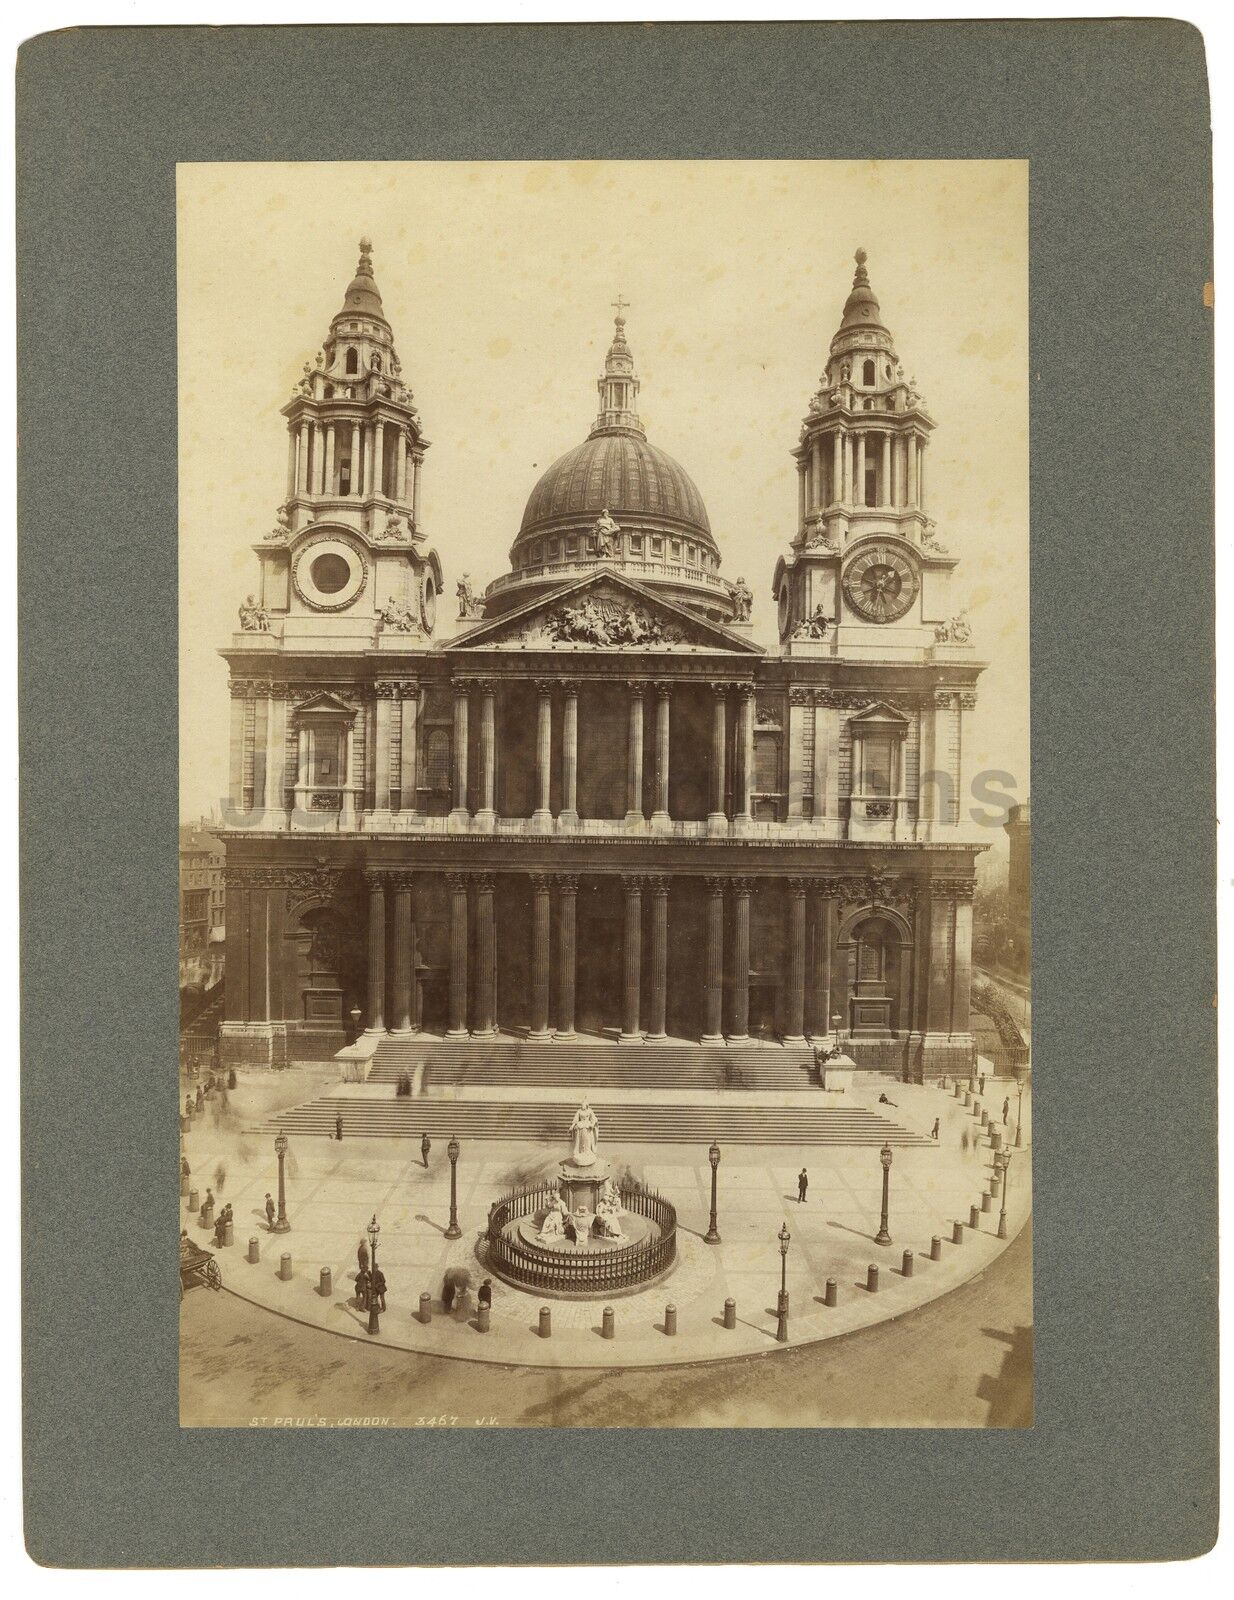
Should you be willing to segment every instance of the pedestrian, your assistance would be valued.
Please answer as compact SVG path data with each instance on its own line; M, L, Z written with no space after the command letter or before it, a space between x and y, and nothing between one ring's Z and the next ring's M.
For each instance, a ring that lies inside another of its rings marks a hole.
M336 1113L335 1126L335 1137L336 1141L341 1141L343 1137L343 1121L341 1111Z
M962 1132L961 1140L962 1152L967 1155L969 1147L969 1137L966 1127Z
M897 1109L897 1103L890 1100L885 1092L880 1094L878 1103L890 1106Z
M426 1131L422 1134L421 1147L422 1161L425 1169L427 1169L429 1164L429 1155L431 1148L431 1141Z
M216 1167L214 1178L215 1184L220 1194L223 1190L225 1185L227 1173L221 1160Z
M362 1272L367 1271L369 1264L369 1252L367 1244L362 1237L358 1244L357 1253L358 1268Z
M452 1310L455 1293L455 1285L451 1278L447 1275L443 1282L442 1293L441 1297L443 1310L448 1313Z
M798 1176L798 1203L805 1203L806 1199L808 1184L808 1174L807 1169L803 1166Z
M492 1300L492 1286L491 1279L486 1277L482 1282L478 1292L477 1302L480 1309L491 1308Z
M931 1136L934 1141L937 1142L939 1138L940 1126L940 1120L937 1116L934 1121Z
M370 1283L371 1295L377 1306L378 1310L382 1312L386 1312L386 1282L384 1274L380 1268L374 1267L371 1276Z
M1002 1110L1002 1122L1005 1127L1007 1123L1009 1114L1009 1097L1005 1097Z
M182 1178L187 1179L191 1176L191 1169L186 1156L182 1154L181 1161L181 1174Z
M199 1083L197 1087L195 1105L198 1112L202 1110L204 1103L204 1092L202 1087Z
M986 1087L986 1076L983 1072L979 1077L979 1091L982 1096L984 1096Z
M358 1308L362 1310L368 1310L370 1282L370 1275L366 1268L361 1268L356 1274L356 1299Z
M265 1210L268 1227L268 1231L273 1231L276 1211L275 1205L269 1192L265 1194Z

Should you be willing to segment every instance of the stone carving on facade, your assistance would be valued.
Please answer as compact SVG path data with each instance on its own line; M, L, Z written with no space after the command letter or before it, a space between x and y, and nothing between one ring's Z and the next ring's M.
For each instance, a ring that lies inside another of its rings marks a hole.
M475 594L468 574L464 573L455 587L459 605L458 620L480 618L483 614L483 600Z
M396 513L392 512L387 515L384 525L380 531L374 533L374 538L383 542L405 542L410 535L402 517Z
M681 627L663 621L642 608L617 601L588 597L575 604L556 608L543 617L543 633L553 641L600 646L680 643L684 637Z
M239 619L241 630L247 632L270 633L270 616L265 608L256 602L254 596L250 594L239 608Z
M423 630L419 616L399 597L393 597L378 614L383 629L411 634L421 634Z
M739 576L737 580L729 586L735 608L735 621L745 622L750 620L752 607L753 595L751 588L743 577Z
M971 626L967 619L967 611L963 610L946 621L935 626L935 639L936 643L965 645L971 642Z
M606 506L593 526L597 554L602 557L610 557L617 553L617 543L620 533L619 525L611 516Z
M824 639L829 625L824 602L820 601L815 607L811 615L798 623L791 636L795 639Z
M266 536L269 542L284 543L291 535L292 531L291 522L290 505L285 502L276 509L276 525Z
M774 726L778 727L780 723L780 708L772 702L761 701L756 704L756 725L764 727Z

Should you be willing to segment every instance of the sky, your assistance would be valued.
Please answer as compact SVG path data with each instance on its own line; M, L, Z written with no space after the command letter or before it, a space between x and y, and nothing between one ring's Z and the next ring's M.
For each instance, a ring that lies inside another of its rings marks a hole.
M265 534L285 493L286 429L279 410L322 343L356 267L360 236L372 238L375 280L429 441L422 486L423 524L444 565L446 597L464 571L478 590L505 570L526 500L542 470L588 435L618 293L628 301L626 331L642 384L639 407L650 441L678 459L700 488L729 580L744 575L754 591L754 639L776 648L772 569L795 532L798 487L791 452L852 282L854 249L861 247L898 355L936 420L927 467L927 509L959 564L953 578L954 610L967 606L978 657L988 662L968 735L972 771L1001 770L1017 800L1028 798L1028 168L1025 162L815 162L370 163L182 164L178 169L181 817L197 818L220 806L228 784L228 669L218 653L237 627L237 606L258 584L253 543Z

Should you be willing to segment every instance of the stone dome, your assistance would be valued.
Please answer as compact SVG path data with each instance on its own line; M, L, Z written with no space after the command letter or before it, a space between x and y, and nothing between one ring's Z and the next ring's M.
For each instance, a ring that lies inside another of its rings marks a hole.
M702 498L692 479L676 460L632 431L597 432L553 463L542 475L528 498L521 525L519 538L544 530L561 518L596 517L606 508L619 522L623 514L694 532L712 544L710 525Z

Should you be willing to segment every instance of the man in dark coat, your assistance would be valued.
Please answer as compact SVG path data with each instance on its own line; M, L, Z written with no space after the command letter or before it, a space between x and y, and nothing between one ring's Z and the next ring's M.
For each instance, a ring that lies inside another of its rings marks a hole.
M807 1169L803 1167L798 1176L798 1203L805 1203L806 1199L808 1184L808 1174Z
M275 1219L276 1211L275 1205L269 1192L265 1194L265 1211L269 1230L273 1231Z
M1009 1114L1009 1097L1006 1097L1003 1102L1002 1115L1002 1120L1004 1127L1007 1123Z
M335 1126L335 1137L336 1141L341 1141L343 1137L343 1120L341 1112L336 1113Z
M426 1131L422 1136L421 1145L421 1149L423 1165L427 1170L429 1162L429 1155L431 1148L431 1141Z
M491 1279L486 1277L482 1282L478 1292L477 1303L480 1308L491 1308L492 1300L492 1286Z
M356 1298L358 1309L368 1310L371 1281L370 1275L366 1268L362 1267L356 1274Z
M369 1252L367 1244L362 1237L358 1244L357 1253L358 1269L363 1272L367 1271L369 1264Z
M371 1293L376 1302L378 1310L382 1312L386 1312L386 1282L384 1274L380 1268L374 1267L371 1276Z
M936 1117L933 1125L931 1137L936 1141L939 1139L940 1119Z
M455 1285L448 1275L443 1284L442 1294L441 1298L444 1312L452 1311L455 1293Z

